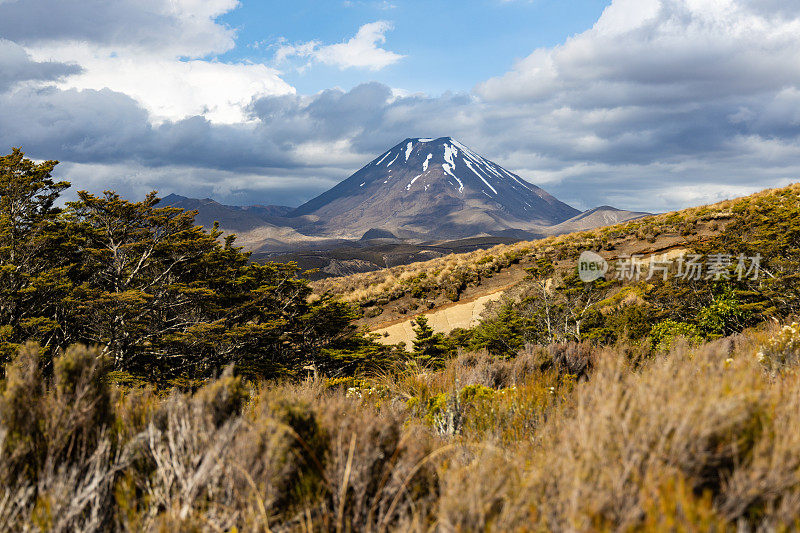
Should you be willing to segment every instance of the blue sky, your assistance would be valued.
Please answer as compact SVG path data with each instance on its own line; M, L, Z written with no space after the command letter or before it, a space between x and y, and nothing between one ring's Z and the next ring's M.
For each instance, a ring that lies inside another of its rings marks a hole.
M362 25L381 20L389 21L393 27L386 35L385 47L404 56L402 60L378 72L367 72L321 65L301 73L287 65L281 65L285 79L303 93L312 93L334 86L348 89L366 80L377 80L397 88L434 94L450 91L469 91L476 83L509 70L515 61L526 56L535 48L553 46L592 26L609 2L596 0L521 0L513 1L485 0L458 2L432 1L326 1L300 0L289 2L246 2L218 20L237 30L237 47L219 57L221 61L271 62L277 45L283 40L293 43L317 40L327 43L336 43L354 35Z
M798 181L800 163L800 0L483 0L468 2L377 1L129 0L0 0L0 146L21 146L31 158L60 159L59 176L95 193L109 187L136 199L152 189L241 205L254 203L296 205L322 193L404 138L451 136L580 210L606 204L634 210L663 211L718 201Z

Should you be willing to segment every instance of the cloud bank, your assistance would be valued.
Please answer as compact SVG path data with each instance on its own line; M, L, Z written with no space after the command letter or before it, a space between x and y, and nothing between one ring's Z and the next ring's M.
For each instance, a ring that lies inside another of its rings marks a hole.
M33 60L23 47L13 42L0 38L0 91L5 91L20 83L33 81L40 82L48 82L55 81L72 74L78 74L83 70L78 65L53 62L37 62Z
M113 9L98 1L92 16L106 21L124 15L136 28L128 35L113 25L99 29L78 21L55 33L33 28L37 12L73 2L35 0L0 4L0 68L0 118L0 145L21 145L34 157L62 159L77 185L91 187L101 183L135 195L149 188L240 203L299 203L330 187L385 149L408 136L452 136L580 209L608 203L624 208L662 210L718 200L797 180L800 168L800 0L614 0L593 27L555 47L534 50L506 73L480 83L469 92L433 96L402 93L384 84L370 81L349 90L329 89L313 95L299 95L274 68L263 65L218 63L203 57L230 48L236 34L214 21L217 14L236 7L233 1L118 2ZM402 57L381 47L389 26L380 22L363 26L353 38L328 46L316 42L285 46L284 55L343 68L381 69ZM177 33L173 43L159 37L165 28ZM76 8L89 10L94 3L74 3Z

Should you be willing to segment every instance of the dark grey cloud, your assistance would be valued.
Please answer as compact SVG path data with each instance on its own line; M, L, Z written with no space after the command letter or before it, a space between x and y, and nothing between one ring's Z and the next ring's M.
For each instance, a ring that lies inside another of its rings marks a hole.
M148 114L135 100L124 94L109 90L63 90L51 87L29 88L0 94L0 108L5 110L0 116L0 143L6 146L21 145L37 156L53 158L80 163L110 163L127 162L138 163L152 167L179 166L232 170L259 168L265 173L274 168L284 168L298 165L267 136L247 126L213 124L199 116L155 126L150 124Z
M285 170L274 176L262 173L252 174L240 170L232 171L198 167L174 166L155 167L130 162L105 164L99 163L79 163L63 162L55 169L58 176L71 182L74 186L65 192L63 200L68 201L77 198L77 190L84 189L97 193L110 188L128 198L141 198L147 193L155 189L163 196L173 193L200 198L209 197L224 203L245 205L257 203L264 204L296 206L306 201L310 190L325 190L336 184L336 178L310 176L302 170ZM327 169L318 169L318 174L327 174Z
M53 81L68 75L81 72L81 68L77 65L71 65L54 62L39 62L33 61L23 47L13 42L0 38L0 92L7 90L19 82L32 81Z
M22 44L50 43L66 41L87 42L110 46L129 46L146 50L171 50L179 54L197 57L208 53L224 51L233 46L234 31L214 22L217 16L236 7L236 0L206 0L199 2L188 0L74 0L0 0L0 36Z
M800 168L800 92L776 91L769 99L729 99L713 105L653 106L593 110L553 109L544 104L511 105L484 101L465 95L391 97L388 87L370 83L348 91L330 90L313 97L269 97L254 101L251 111L254 124L216 125L199 116L152 127L145 112L131 97L111 91L64 91L54 88L18 90L0 96L0 106L11 111L0 115L0 142L7 146L20 144L33 155L89 165L132 165L139 180L153 188L190 195L205 194L240 203L308 199L348 175L388 147L409 136L455 136L478 151L583 208L623 198L622 206L650 209L677 207L682 198L656 200L654 190L727 183L770 185ZM765 146L781 147L782 159L765 166ZM129 181L119 179L119 186L132 190ZM697 195L705 197L710 189L699 187ZM155 180L145 180L148 170ZM169 173L185 179L168 178ZM250 176L238 182L236 176Z
M327 90L313 97L290 96L274 96L259 98L250 106L251 117L259 120L260 125L259 132L270 136L287 148L299 143L311 141L332 140L350 136L381 121L384 108L392 93L388 87L375 83L360 85L347 93L337 89Z
M145 39L152 37L155 32L173 29L176 23L175 18L167 17L142 7L138 2L114 2L103 0L85 0L80 2L43 0L16 0L8 2L0 3L0 33L9 39L22 43L30 43L45 40L87 40L101 42L123 42L140 43ZM154 31L147 30L152 27Z
M457 125L450 122L454 114L473 103L473 99L464 95L446 95L436 98L417 95L393 98L391 89L383 84L372 82L359 85L348 91L337 89L326 90L312 97L294 96L273 96L257 99L251 106L251 116L258 119L261 125L259 131L288 148L310 141L326 142L341 139L348 139L351 147L357 153L371 154L383 150L416 132L423 136L439 133L446 135Z
M119 160L129 160L137 154L147 150L152 140L152 129L148 122L147 113L128 96L106 89L98 91L90 90L62 90L50 86L46 87L27 87L0 95L0 106L4 111L0 116L0 144L26 147L38 157L56 158L76 162L107 162Z

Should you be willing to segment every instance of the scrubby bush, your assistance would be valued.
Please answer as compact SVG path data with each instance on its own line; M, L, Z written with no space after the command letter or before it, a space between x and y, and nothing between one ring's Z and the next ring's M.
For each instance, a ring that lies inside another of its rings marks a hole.
M433 528L511 530L776 530L793 528L800 514L800 375L797 371L798 327L794 324L783 329L736 336L692 347L680 342L651 359L631 364L636 345L596 347L584 342L530 347L513 358L497 358L484 353L463 353L436 371L400 365L374 377L319 380L291 383L247 383L226 373L189 393L119 388L110 381L102 351L73 346L46 368L37 345L26 345L7 367L0 400L0 523L4 530L105 531L178 530L280 530L419 531ZM754 355L760 346L765 359L779 363L767 373ZM347 394L354 387L365 394Z
M0 485L5 492L5 512L14 509L14 516L0 516L0 521L9 530L20 529L25 522L44 530L98 530L109 525L113 516L108 509L115 476L127 459L111 430L113 425L112 398L106 378L107 362L98 351L73 346L54 360L52 374L47 377L42 370L42 349L30 342L20 349L18 355L7 366L0 406L0 432L3 436L0 452Z
M800 325L794 322L790 325L786 325L769 338L765 344L761 346L757 354L758 360L767 368L771 370L779 370L795 364L800 360Z

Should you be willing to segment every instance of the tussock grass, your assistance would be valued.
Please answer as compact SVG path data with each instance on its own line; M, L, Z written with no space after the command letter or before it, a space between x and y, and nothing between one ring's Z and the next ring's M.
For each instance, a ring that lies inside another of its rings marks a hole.
M300 383L245 383L228 373L192 393L120 388L112 383L99 351L75 347L57 359L51 372L40 367L36 345L25 346L7 369L0 402L0 524L4 530L106 531L173 530L190 531L431 530L771 530L797 527L800 516L800 370L794 355L798 327L773 327L693 347L679 340L669 351L650 354L648 346L595 347L576 343L528 348L512 359L495 359L485 354L462 354L437 371L407 365L357 380L310 379Z

